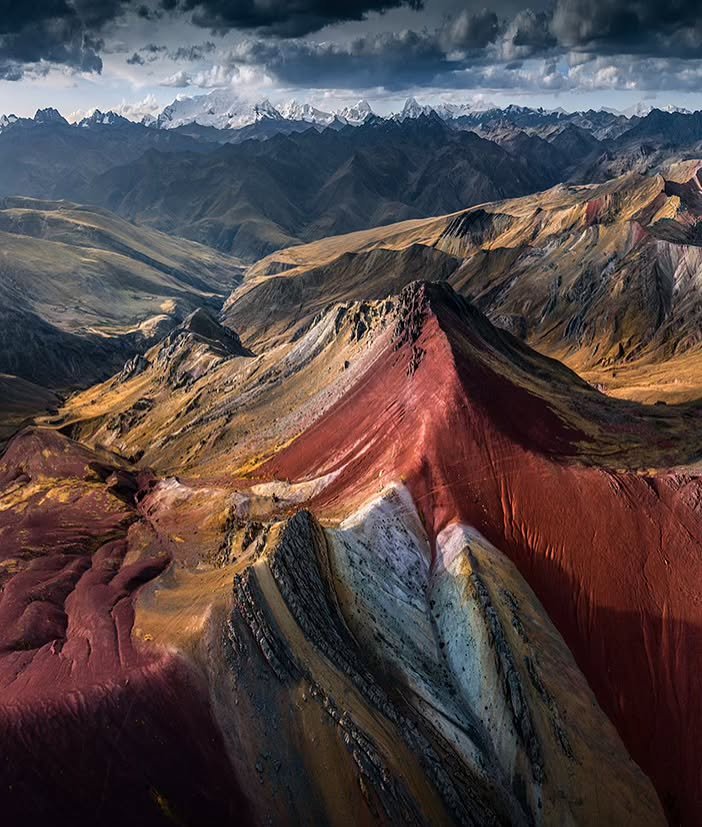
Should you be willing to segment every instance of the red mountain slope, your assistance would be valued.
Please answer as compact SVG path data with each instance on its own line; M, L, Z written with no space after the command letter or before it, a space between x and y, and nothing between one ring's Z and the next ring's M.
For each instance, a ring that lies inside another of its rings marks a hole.
M0 803L15 814L30 796L25 768L35 765L46 779L31 804L37 817L62 806L58 821L84 820L107 800L110 817L158 824L172 815L187 823L342 823L352 812L358 824L661 824L664 817L648 774L672 822L696 823L700 765L695 747L700 735L696 585L700 575L700 480L693 474L645 470L689 466L701 426L696 408L644 407L604 397L557 362L544 358L491 324L447 286L413 283L392 300L331 309L289 346L261 357L226 348L215 324L204 337L185 330L152 351L139 372L125 371L53 423L87 439L165 463L164 479L49 431L28 432L15 439L0 463L1 615L0 688L8 747ZM93 749L76 743L86 733L97 733Z
M350 503L364 498L392 479L406 482L436 549L440 547L443 528L460 521L474 527L511 558L543 603L635 759L652 778L672 822L694 823L702 807L702 680L698 667L702 659L702 606L698 588L702 578L702 480L690 474L617 472L593 462L595 434L582 432L573 413L567 423L556 411L558 388L553 389L551 403L525 386L529 368L525 349L489 325L443 285L412 285L403 292L394 343L348 395L261 470L272 478L307 479L330 474L333 481L312 500L312 507L331 518L347 512ZM597 440L620 436L633 426L609 418L604 405L598 423ZM636 427L653 443L660 438L643 416Z

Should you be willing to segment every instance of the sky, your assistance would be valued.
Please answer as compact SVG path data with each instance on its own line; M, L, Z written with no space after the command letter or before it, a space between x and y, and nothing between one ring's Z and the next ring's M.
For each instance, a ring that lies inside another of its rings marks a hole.
M157 112L178 96L192 96L223 88L246 100L270 99L276 105L292 98L330 110L365 97L380 115L400 108L405 98L415 96L421 103L487 101L572 110L605 107L625 109L639 103L702 109L702 0L494 0L486 9L484 0L139 0L31 0L0 0L0 113L30 116L39 107L52 106L75 119L95 108L114 110L134 119Z

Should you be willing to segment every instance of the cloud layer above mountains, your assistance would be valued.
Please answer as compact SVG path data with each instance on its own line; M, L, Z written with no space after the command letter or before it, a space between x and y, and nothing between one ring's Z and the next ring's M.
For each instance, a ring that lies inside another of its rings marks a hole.
M97 77L104 71L108 54L112 68L122 66L133 84L141 86L211 87L230 84L263 83L285 87L351 89L509 89L554 91L585 89L696 90L702 77L702 17L697 0L559 0L544 6L543 0L503 0L486 9L482 0L340 0L332 3L321 0L93 0L47 0L21 5L8 0L0 0L0 79L17 80L55 70Z

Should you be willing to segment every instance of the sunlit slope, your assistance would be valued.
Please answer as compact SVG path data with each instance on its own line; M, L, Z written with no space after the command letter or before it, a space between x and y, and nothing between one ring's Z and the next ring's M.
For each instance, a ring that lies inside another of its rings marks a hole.
M234 327L248 332L251 341L275 341L308 322L331 301L389 295L421 272L423 278L448 281L495 321L546 354L559 358L610 393L653 402L660 398L676 401L699 397L702 384L698 354L702 311L702 209L699 162L689 162L670 168L665 175L642 176L631 174L601 185L556 188L534 196L480 206L450 216L331 239L274 254L250 268L243 284L227 302L226 317ZM260 296L269 313L257 311Z

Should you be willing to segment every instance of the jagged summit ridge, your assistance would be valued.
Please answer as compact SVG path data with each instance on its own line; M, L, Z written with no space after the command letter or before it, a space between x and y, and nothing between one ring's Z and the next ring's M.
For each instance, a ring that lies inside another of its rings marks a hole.
M60 124L67 125L68 123L58 110L52 107L46 107L48 108L38 109L34 117L35 123L44 125L53 124Z
M155 125L165 129L172 129L191 123L223 129L238 129L265 120L281 120L284 116L266 99L254 102L242 99L228 90L215 90L208 94L191 98L185 97L176 100L162 111L156 120Z

